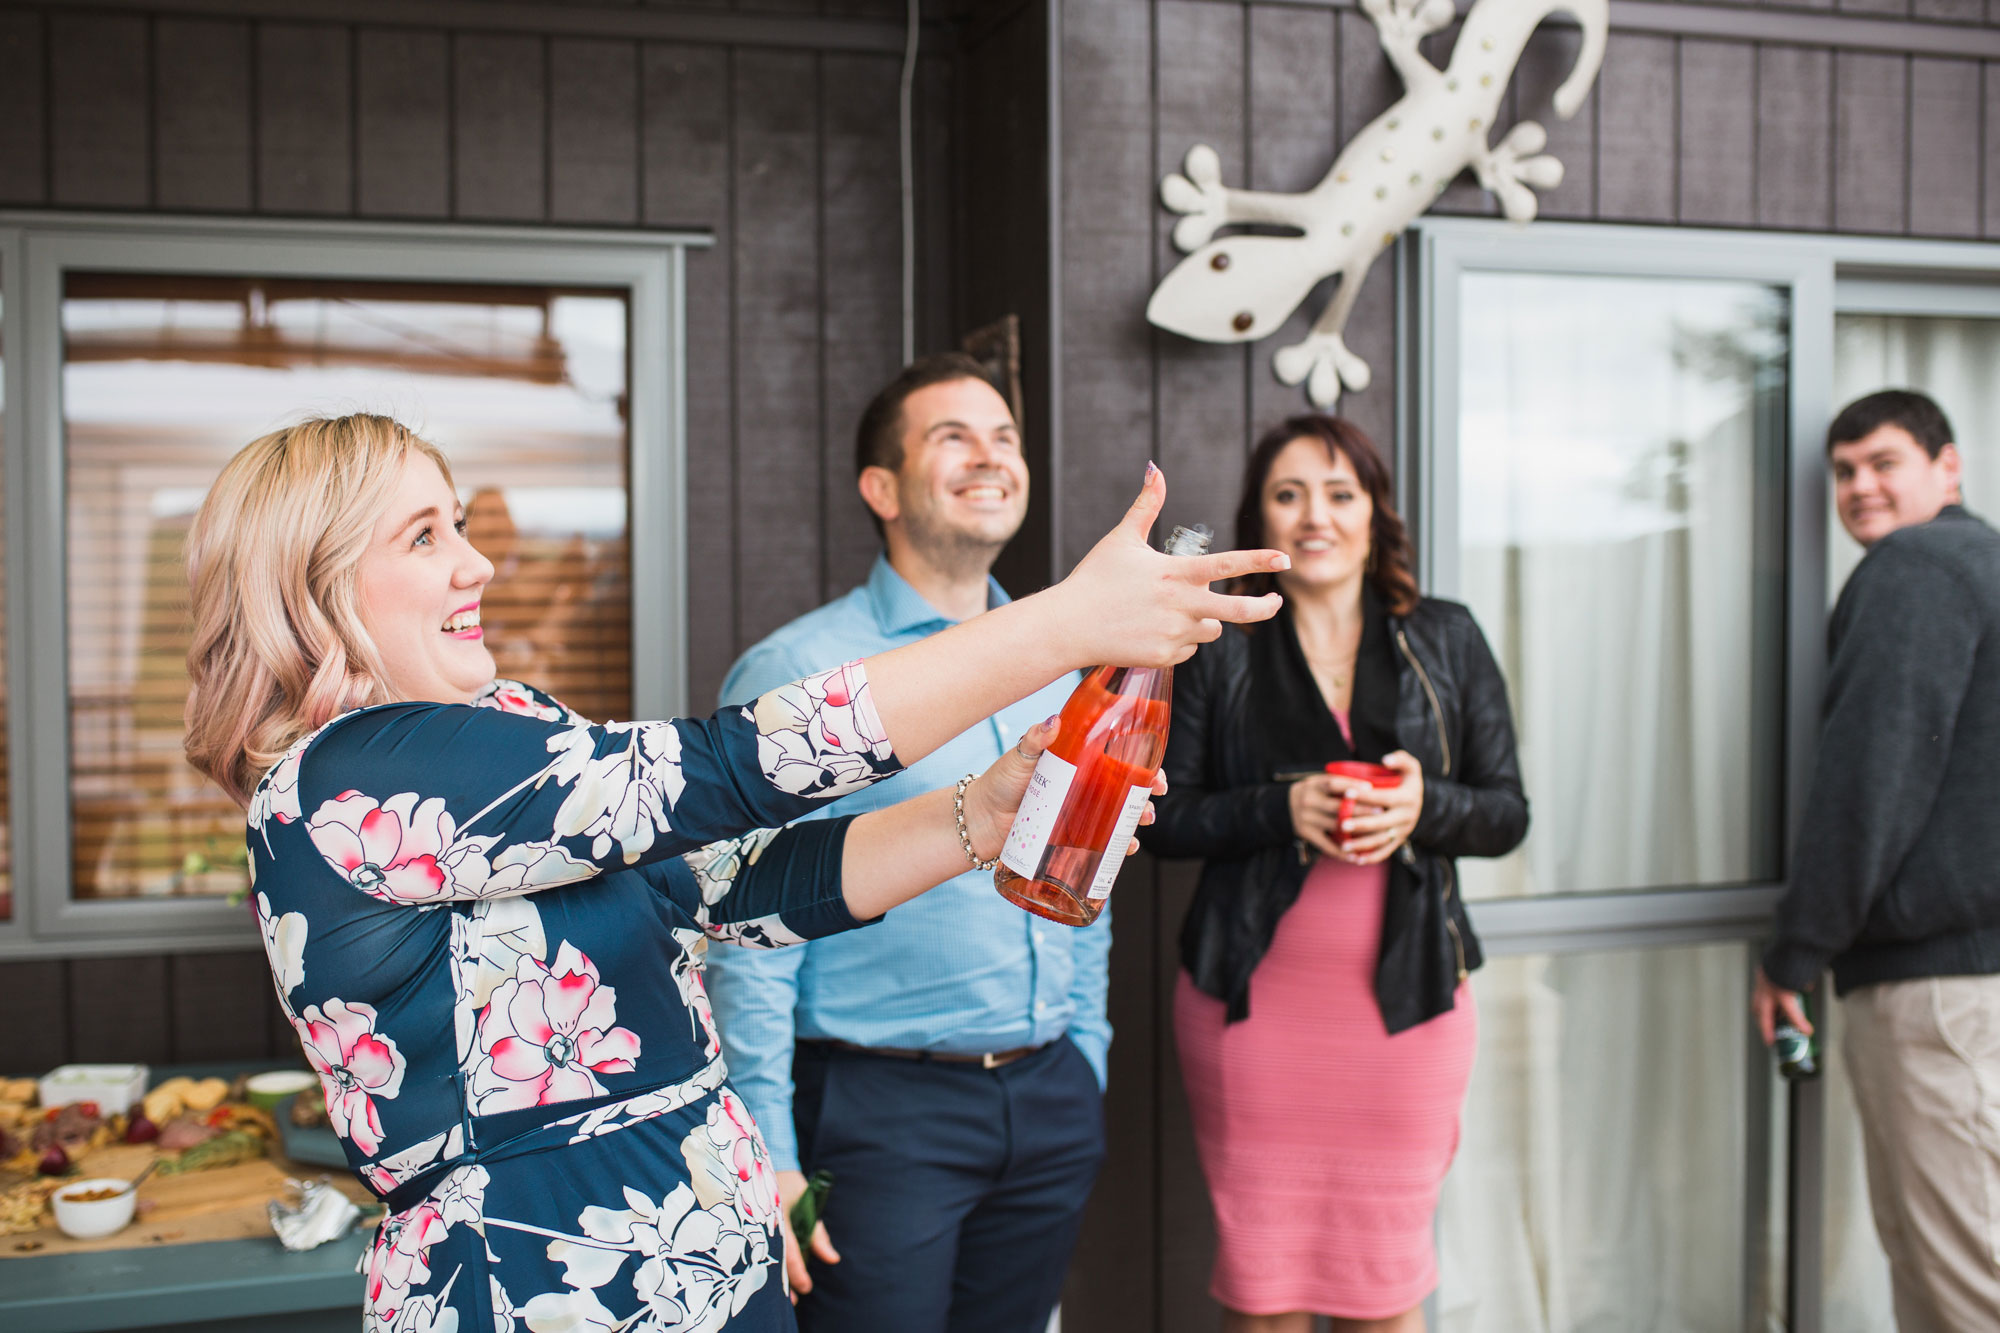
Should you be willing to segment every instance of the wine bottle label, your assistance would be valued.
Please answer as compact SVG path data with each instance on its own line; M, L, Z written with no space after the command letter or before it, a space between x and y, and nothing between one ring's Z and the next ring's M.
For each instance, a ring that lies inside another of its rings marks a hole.
M1151 792L1149 784L1144 786L1136 785L1130 788L1123 807L1088 893L1090 900L1102 900L1109 895Z
M1008 869L1028 880L1036 879L1058 816L1077 775L1076 766L1048 751L1044 751L1036 766L1002 849L1001 860Z

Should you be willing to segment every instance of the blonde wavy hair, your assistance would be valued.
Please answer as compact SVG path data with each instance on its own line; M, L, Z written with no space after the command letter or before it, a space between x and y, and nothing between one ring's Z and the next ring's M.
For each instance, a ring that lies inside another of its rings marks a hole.
M413 451L433 461L451 484L450 466L440 450L391 418L370 414L305 420L249 443L225 466L196 514L185 548L193 625L184 747L189 762L244 806L262 775L294 742L350 709L394 700L375 645L360 620L356 593L358 563Z

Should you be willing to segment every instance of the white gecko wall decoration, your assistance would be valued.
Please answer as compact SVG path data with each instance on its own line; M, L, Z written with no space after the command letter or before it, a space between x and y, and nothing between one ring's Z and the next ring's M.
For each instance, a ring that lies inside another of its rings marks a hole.
M1173 230L1174 243L1189 254L1161 281L1146 309L1151 324L1193 339L1218 343L1254 342L1279 329L1322 278L1339 275L1337 290L1302 342L1279 349L1272 358L1277 379L1291 386L1304 382L1310 401L1331 410L1343 387L1363 391L1371 380L1368 364L1344 345L1344 328L1372 262L1467 166L1499 201L1506 218L1524 225L1537 214L1534 188L1551 189L1562 180L1562 163L1544 154L1547 132L1535 121L1518 122L1495 147L1487 142L1506 85L1531 33L1549 14L1567 10L1582 26L1582 44L1574 65L1551 99L1557 115L1567 120L1580 108L1603 61L1609 0L1476 0L1467 13L1447 68L1438 70L1418 51L1418 41L1457 18L1453 0L1359 0L1404 86L1404 96L1356 134L1313 190L1294 194L1241 190L1222 185L1219 156L1200 144L1187 153L1183 172L1166 175L1160 188L1163 204L1183 216ZM1297 230L1298 235L1233 234L1212 240L1221 227L1267 224Z

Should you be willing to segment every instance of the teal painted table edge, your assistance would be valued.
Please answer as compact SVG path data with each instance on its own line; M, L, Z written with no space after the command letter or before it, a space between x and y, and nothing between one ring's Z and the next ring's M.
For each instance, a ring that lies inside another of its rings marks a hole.
M371 1228L304 1253L287 1252L272 1238L0 1260L0 1328L41 1333L86 1333L180 1323L196 1324L246 1316L273 1316L323 1310L352 1310L359 1324L364 1283L355 1268L372 1232Z
M352 1309L359 1323L364 1283L355 1268L375 1230L366 1224L355 1233L302 1254L285 1251L276 1237L59 1255L0 1258L0 1329L21 1333L98 1333L180 1323L195 1324L241 1317ZM298 1067L295 1061L250 1061L228 1064L154 1067L150 1084L180 1073L190 1077L231 1076L238 1071Z

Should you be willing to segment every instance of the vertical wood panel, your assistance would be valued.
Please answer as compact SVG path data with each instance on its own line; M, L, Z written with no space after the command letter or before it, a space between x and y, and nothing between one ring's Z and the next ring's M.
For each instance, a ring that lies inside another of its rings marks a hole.
M1370 121L1387 109L1403 93L1401 83L1381 50L1375 26L1359 12L1343 10L1337 14L1339 143L1345 145Z
M1982 142L1983 206L1982 227L1987 237L2000 236L2000 170L1986 160L1991 146L2000 146L2000 63L1986 62L1982 67L1984 114L1984 134Z
M1369 363L1372 375L1368 390L1342 395L1338 412L1366 432L1386 456L1393 458L1396 382L1394 352L1395 333L1393 255L1387 252L1375 264L1351 314L1345 340L1349 349ZM1299 411L1310 407L1301 395Z
M1157 409L1153 456L1170 482L1166 508L1157 525L1162 536L1178 523L1204 522L1228 536L1227 515L1247 432L1246 364L1254 362L1264 375L1276 342L1270 338L1247 346L1211 344L1156 330L1152 335L1156 361ZM1223 182L1240 187L1246 183L1244 9L1203 0L1156 0L1158 80L1155 179L1180 167L1188 147L1198 143L1212 146L1220 156ZM1156 206L1152 211L1156 274L1163 275L1183 257L1170 239L1174 216ZM1143 310L1144 296L1132 308Z
M901 366L902 254L899 178L899 62L893 58L829 53L822 57L822 192L824 264L820 336L824 369L824 402L822 453L824 543L819 596L824 599L843 593L865 579L878 547L877 535L855 490L854 428L868 400Z
M1371 387L1363 393L1344 393L1338 407L1339 414L1354 421L1385 445L1393 436L1389 426L1393 417L1393 327L1387 315L1393 305L1392 255L1385 253L1373 266L1349 318L1345 338L1348 348L1369 363L1372 372ZM1344 11L1339 16L1339 94L1341 138L1343 145L1399 97L1403 88L1383 54L1374 28L1361 14ZM1311 410L1302 390L1296 390L1290 411ZM1314 310L1331 293L1323 290L1315 295Z
M1584 219L1594 216L1596 205L1596 165L1600 94L1604 81L1600 76L1576 114L1567 121L1557 118L1550 99L1574 66L1581 44L1580 30L1544 26L1531 37L1516 68L1512 89L1517 117L1541 122L1549 134L1546 151L1563 163L1564 178L1556 188L1539 192L1538 217Z
M150 200L148 93L148 20L134 16L58 14L49 16L49 62L53 202L66 205L144 207Z
M535 37L478 34L454 37L453 88L455 208L461 218L518 221L541 220L546 208L546 75L543 41Z
M77 959L68 963L72 1058L89 1062L165 1064L173 1060L169 1022L168 959L163 956Z
M1831 128L1829 120L1832 69L1829 51L1768 45L1758 51L1758 75L1756 209L1758 223L1763 226L1820 229L1832 225L1830 164Z
M1157 924L1154 940L1153 1008L1156 1029L1157 1097L1159 1110L1158 1199L1163 1232L1160 1259L1160 1333L1211 1333L1218 1325L1220 1308L1208 1292L1216 1244L1212 1205L1195 1144L1190 1113L1177 1051L1174 1018L1174 994L1180 971L1178 935L1199 876L1199 862L1159 861L1153 897Z
M158 206L164 209L248 211L252 201L250 76L251 44L249 25L234 22L164 18L157 21L154 40L154 116L157 127L156 180Z
M1908 57L1844 51L1834 54L1835 134L1834 224L1839 231L1901 233L1907 225L1906 201L1908 134Z
M1738 43L1683 39L1680 46L1679 215L1682 222L1749 226L1754 220L1755 105L1755 49Z
M1250 105L1249 184L1253 189L1303 192L1322 181L1337 153L1338 114L1336 17L1332 12L1259 5L1250 8L1249 58ZM1232 544L1231 525L1223 509L1234 500L1242 454L1250 439L1279 420L1308 407L1300 388L1279 383L1269 361L1275 349L1302 340L1331 289L1314 293L1277 333L1248 349L1249 411L1245 438L1225 457L1229 471L1217 500L1218 516L1207 520L1218 529L1219 544ZM1217 440L1214 449L1223 452L1225 441Z
M442 33L401 29L362 29L356 34L358 207L363 216L443 219L449 215L452 174L448 96L452 75L449 39Z
M736 367L739 479L737 500L738 650L818 604L820 583L821 385L819 370L820 219L818 205L818 70L815 56L788 52L740 51L733 56L731 100L735 130L734 195L737 324Z
M1909 227L1915 234L1941 236L1978 236L1980 229L1981 163L1981 71L1973 61L1917 58L1910 64Z
M269 964L261 950L180 955L169 958L168 981L171 1004L171 1056L176 1063L201 1063L261 1059L268 1054L271 1044L268 1017L275 996Z
M353 211L351 76L352 46L349 29L323 25L272 24L259 27L257 38L258 207L278 213L343 214Z
M550 45L550 215L555 221L630 224L638 218L638 126L636 49L629 41L559 39Z
M1152 155L1146 151L1152 123L1149 91L1150 7L1137 4L1091 3L1063 5L1062 163L1062 327L1065 386L1062 403L1063 487L1057 568L1065 572L1116 520L1136 492L1153 442L1151 339L1142 314L1153 280L1154 212L1158 207Z
M1054 405L1062 424L1058 572L1066 569L1114 521L1135 492L1154 441L1152 338L1142 316L1154 275L1157 184L1150 97L1151 17L1148 4L1097 1L1058 5L1062 56L1060 170L1062 399ZM1155 1030L1151 1000L1153 909L1141 872L1130 872L1133 887L1115 904L1108 1007L1114 1028L1106 1106L1110 1153L1086 1213L1064 1300L1064 1328L1148 1330L1157 1326L1156 1229L1163 1226L1152 1165L1156 1140Z
M1614 32L1609 40L1599 82L1598 217L1608 220L1661 222L1675 217L1675 151L1678 126L1676 38Z
M8 1017L0 1027L0 1072L14 1076L38 1075L72 1059L68 1038L68 965L55 959L0 963L0 1013Z
M47 129L44 117L44 37L41 17L33 12L0 11L0 203L39 203L45 200L47 184L45 146Z
M642 207L647 225L707 226L714 233L714 247L687 253L687 487L690 708L698 714L711 707L737 650L734 499L736 468L734 441L732 253L728 54L719 48L656 44L643 49Z

